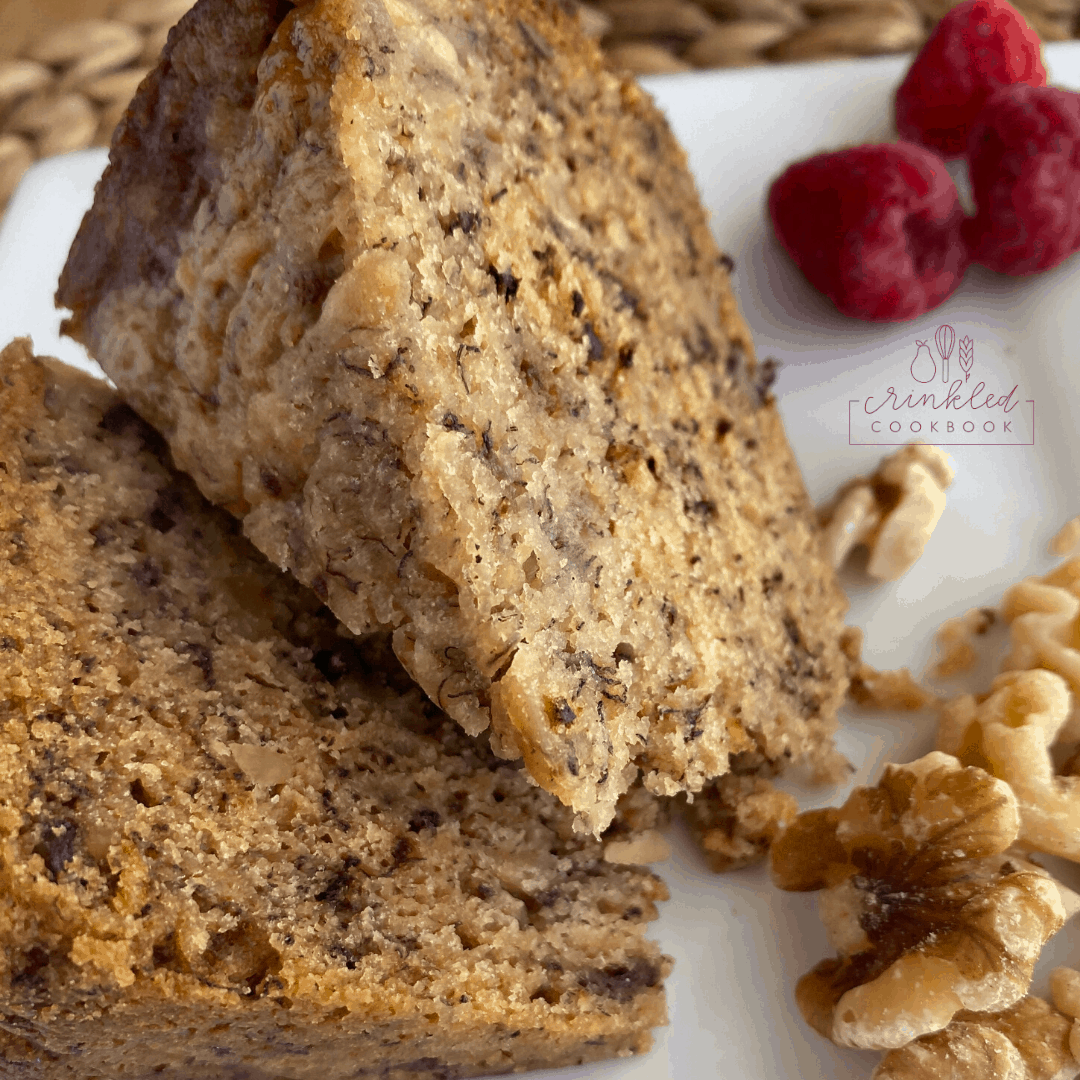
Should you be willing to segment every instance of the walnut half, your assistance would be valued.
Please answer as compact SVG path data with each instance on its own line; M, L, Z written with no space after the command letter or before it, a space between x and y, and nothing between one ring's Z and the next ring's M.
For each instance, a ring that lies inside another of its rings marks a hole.
M937 447L925 444L911 444L885 458L871 477L859 477L842 487L830 504L819 513L826 555L838 569L855 547L864 545L871 551L866 573L879 580L895 580L904 574L920 556L945 508L945 491L953 480L954 472L947 455Z
M819 1032L840 1045L889 1050L946 1027L960 1010L991 1011L1009 1007L1025 994L1042 944L1064 923L1065 911L1056 883L1036 867L1011 860L1006 853L1019 832L1019 805L1009 786L979 768L963 767L956 759L936 751L909 765L889 765L877 787L856 789L842 807L805 813L775 842L772 852L773 877L780 888L800 891L823 890L819 910L839 957L822 962L800 980L795 995L804 1018Z

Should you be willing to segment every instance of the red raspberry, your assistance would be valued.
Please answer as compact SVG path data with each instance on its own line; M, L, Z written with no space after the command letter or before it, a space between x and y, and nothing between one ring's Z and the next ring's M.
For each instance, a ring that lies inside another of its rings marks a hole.
M896 125L901 137L930 146L949 158L964 153L968 128L991 93L1000 86L1021 83L1033 86L1045 86L1048 77L1041 58L1040 39L1016 9L1002 0L968 0L951 9L940 21L913 62L896 95Z
M812 284L830 298L844 315L875 321L909 320L938 305L958 287L969 261L959 233L963 214L954 182L940 157L912 143L869 145L817 156L792 165L771 185L767 204L777 238Z
M968 143L969 174L978 214L964 223L962 232L974 260L1000 273L1021 276L1051 268L1080 248L1080 95L1056 88L1016 86L997 91L989 100L970 131Z

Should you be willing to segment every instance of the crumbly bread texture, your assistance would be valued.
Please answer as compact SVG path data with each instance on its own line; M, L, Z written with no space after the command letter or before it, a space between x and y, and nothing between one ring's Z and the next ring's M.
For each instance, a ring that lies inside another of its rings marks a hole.
M0 1073L30 1080L297 1080L449 1078L576 1063L643 1050L666 1013L661 982L670 964L643 934L665 887L648 871L605 862L603 844L573 831L573 813L433 707L383 648L341 637L328 614L252 549L229 516L206 506L192 484L160 463L158 437L103 384L30 355L23 341L0 356L0 962ZM655 799L638 788L617 820L623 837L655 823Z
M793 796L775 788L769 779L759 774L732 772L711 782L691 803L683 807L683 816L712 869L718 873L737 869L759 862L767 856L771 845L780 833L798 815L798 804Z
M110 165L66 266L57 300L74 311L67 331L87 345L136 410L166 435L176 459L208 497L239 515L256 546L314 590L355 634L389 627L398 657L432 698L474 735L491 724L497 752L524 759L533 777L599 831L640 769L657 794L697 791L745 751L778 761L828 738L845 680L838 642L844 600L819 549L810 507L769 389L774 365L757 363L682 152L652 102L630 79L609 73L572 14L553 0L315 0L294 6L263 0L202 0L180 26L115 136Z

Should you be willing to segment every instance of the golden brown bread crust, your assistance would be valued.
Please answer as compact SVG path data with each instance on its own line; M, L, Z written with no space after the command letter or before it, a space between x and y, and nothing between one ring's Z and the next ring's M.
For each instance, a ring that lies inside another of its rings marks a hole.
M494 743L599 830L640 768L653 792L695 791L747 751L776 762L828 739L845 680L837 642L844 599L820 554L806 496L769 391L772 369L757 363L683 156L657 110L636 85L610 74L558 3L457 0L318 0L295 7L259 56L254 51L281 12L248 1L233 15L253 53L225 57L201 45L225 0L203 0L180 28L114 141L111 163L62 279L58 301L74 308L68 330L86 344L137 410L164 433L178 461L210 498L235 512L258 547L316 591L354 632L392 628L397 654L425 691L472 733L492 722ZM207 120L205 145L187 169L210 189L134 238L122 224L150 204L172 117L187 92L184 71L201 87L226 85L228 104ZM132 281L118 270L150 252L177 252L170 275ZM235 75L259 62L259 84L250 107Z
M254 552L230 517L206 505L190 482L162 464L160 440L105 384L32 356L24 341L0 353L0 963L0 1074L32 1080L152 1080L341 1080L367 1076L434 1080L593 1060L647 1048L650 1027L665 1020L662 980L669 963L643 934L665 887L647 871L605 863L602 843L573 833L571 811L441 715L405 677L387 649L343 638L312 596ZM614 836L655 824L655 800L638 791Z
M69 306L82 309L104 290L147 282L157 287L170 281L179 252L176 223L190 220L199 204L219 179L216 156L207 152L207 140L216 130L219 138L228 139L226 117L250 110L256 91L256 63L279 22L292 5L239 0L207 9L198 20L185 23L189 33L166 46L165 60L144 82L116 136L128 151L118 157L107 184L127 192L123 216L97 204L73 249L65 277ZM222 76L212 84L202 81L201 72L211 63Z

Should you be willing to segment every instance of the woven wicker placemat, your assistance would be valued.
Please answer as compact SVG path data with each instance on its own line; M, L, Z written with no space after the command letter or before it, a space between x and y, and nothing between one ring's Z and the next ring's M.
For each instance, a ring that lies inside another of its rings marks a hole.
M597 36L613 61L638 74L674 73L688 70L886 54L917 49L934 23L957 0L594 0L584 8L586 32ZM59 23L36 35L16 58L0 60L0 209L4 205L28 166L40 158L106 143L139 82L156 61L171 26L185 13L194 0L122 0L103 17ZM1077 37L1080 0L1013 0L1046 42Z

